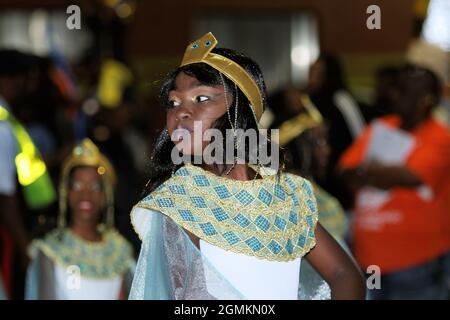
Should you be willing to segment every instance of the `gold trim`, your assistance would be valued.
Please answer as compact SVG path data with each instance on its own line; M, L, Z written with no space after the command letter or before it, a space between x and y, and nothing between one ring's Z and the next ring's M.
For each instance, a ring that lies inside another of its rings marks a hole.
M305 111L282 123L279 129L279 142L280 146L284 146L308 129L311 129L318 126L323 122L323 118L317 108L310 99L308 95L302 95L301 98L302 105L305 107Z
M250 106L254 114L257 123L258 123L264 111L262 95L256 82L251 75L238 64L235 62L223 56L211 52L211 50L215 48L218 43L217 40L211 32L209 32L202 37L188 45L184 55L180 66L183 66L195 63L206 63L223 74L237 85L250 102Z

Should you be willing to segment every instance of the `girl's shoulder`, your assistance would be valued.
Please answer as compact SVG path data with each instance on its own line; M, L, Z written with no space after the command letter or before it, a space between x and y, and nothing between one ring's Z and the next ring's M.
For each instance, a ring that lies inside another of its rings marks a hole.
M37 256L39 252L47 251L47 248L53 248L57 247L59 243L61 243L64 233L62 229L55 228L39 238L33 239L28 248L28 254L33 258Z
M281 177L285 180L286 184L292 191L296 191L302 193L306 196L310 198L315 200L314 189L313 184L307 179L299 175L293 173L285 172L281 172Z

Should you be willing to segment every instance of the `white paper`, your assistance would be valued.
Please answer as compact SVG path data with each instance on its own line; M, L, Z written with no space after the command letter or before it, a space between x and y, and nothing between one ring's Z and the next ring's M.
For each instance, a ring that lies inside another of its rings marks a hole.
M394 128L391 128L378 121L374 123L371 139L365 157L365 163L376 162L385 165L400 165L405 164L416 144L416 139L410 134L402 130ZM359 208L371 211L381 207L389 201L392 193L388 190L383 190L373 187L364 187L359 193L356 201ZM424 185L417 188L418 196L427 201L432 200L432 190L428 187Z

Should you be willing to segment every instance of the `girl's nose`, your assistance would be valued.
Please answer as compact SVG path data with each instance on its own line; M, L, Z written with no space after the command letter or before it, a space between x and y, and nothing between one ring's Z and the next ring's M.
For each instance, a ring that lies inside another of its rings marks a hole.
M186 107L182 105L180 105L176 113L176 120L179 122L183 120L189 119L191 116L191 111Z
M85 198L90 198L91 196L92 190L89 188L87 187L85 187L80 190L80 195Z

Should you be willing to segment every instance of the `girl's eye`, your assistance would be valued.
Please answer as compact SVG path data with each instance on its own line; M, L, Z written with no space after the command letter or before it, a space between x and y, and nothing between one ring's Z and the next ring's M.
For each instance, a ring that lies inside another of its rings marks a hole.
M171 108L179 106L181 104L178 101L174 100L169 100L167 104L169 108Z
M204 102L210 100L210 97L202 95L203 96L199 96L196 98L197 102Z
M78 181L74 181L71 186L71 190L76 191L77 191L81 190L83 186L82 183L81 183Z
M74 191L80 191L84 189L84 188L88 188L90 191L95 192L99 192L103 190L103 187L101 183L99 182L94 182L90 184L84 183L80 181L74 181L71 185L71 190Z
M102 189L102 185L99 183L94 183L93 185L92 183L91 190L94 192L100 192Z

